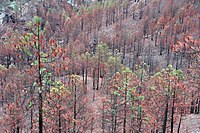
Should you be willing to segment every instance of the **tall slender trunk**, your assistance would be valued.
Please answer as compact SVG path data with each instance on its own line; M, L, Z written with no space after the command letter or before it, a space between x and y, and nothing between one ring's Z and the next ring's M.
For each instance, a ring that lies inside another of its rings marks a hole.
M161 7L161 0L159 0L158 13L160 13Z
M31 115L30 118L30 125L31 133L33 133L33 109L34 108L30 107L31 108L30 112L31 110L30 115ZM31 91L30 89L31 97L31 102L33 102L33 92L34 94L33 90L36 90L34 89L36 88L31 86Z
M116 133L117 131L117 116L116 115L117 111L116 113L117 109L117 96L115 95L111 95L111 101L113 102L111 108L111 110L113 110L111 113L111 131L112 133Z
M59 117L59 123L58 121L59 127L59 133L61 133L61 112L59 107L59 115L58 113Z
M100 70L100 54L99 52L98 63L97 68L98 66L97 71L97 86L96 90L100 89L99 88L99 82Z
M11 55L9 53L6 60L6 68L8 69L11 64Z
M95 99L95 91L96 89L95 80L96 82L95 77L96 79L95 74L95 68L93 68L93 102Z
M1 89L1 101L2 109L4 106L4 91L5 90ZM1 86L3 86L3 79L1 77Z
M81 18L81 31L83 31L84 27L84 21L82 16Z
M114 117L115 113L114 115L113 111L111 113L111 132L113 133L114 131ZM115 103L113 99L114 99L114 95L111 94L111 101L113 101L113 104L111 106L111 110L112 110L114 110L114 105Z
M95 83L95 77L96 79L95 74L95 68L93 68L93 75L92 73L93 77L93 89L97 88L94 86L96 86Z
M83 86L85 85L85 75L84 77L85 72L85 68L86 67L82 66L82 74Z
M115 115L114 120L114 133L118 132L117 131L117 115ZM116 112L117 110L114 111ZM114 107L116 108L116 106Z
M39 133L42 133L43 131L43 116L42 112L43 104L42 96L42 92L39 92ZM41 88L42 90L42 86L41 83L42 85L42 80L41 75L39 76L40 90L38 91L42 91ZM40 67L39 70L40 72Z
M123 49L123 53L122 64L124 63L125 58L126 46L126 38L124 41Z
M31 125L30 130L31 128L31 133L32 133L33 127L33 110L31 108L31 116L30 120L31 118L30 122L31 120Z
M139 100L138 105L138 107L139 111L138 109L139 114L138 119L139 123L138 128L138 133L141 133L142 121L142 113L141 115L142 111L141 104Z
M194 96L194 92L192 90L192 98L190 110L190 114L193 114L194 112L194 105L195 107L194 103L195 105Z
M87 83L88 71L88 63L86 64L85 77L85 82L86 92L87 90ZM87 60L87 62L88 62L88 61Z
M114 131L113 129L114 133L118 132L117 131L117 114L116 116L117 110L117 96L115 96L114 99L114 111L113 118L114 118L113 122L114 128L113 127Z
M171 133L173 133L174 119L174 112L175 106L174 108L175 98L175 90L174 88L173 97L172 106L171 119Z
M155 46L157 46L158 33L158 31L156 31L155 42Z
M163 126L163 130L162 128L163 132L161 133L165 133L166 131L167 124L168 110L168 101L169 97L170 96L166 95L166 99L165 102L166 100L166 105L164 115Z
M19 120L17 120L17 124L16 133L20 133L19 122Z
M115 50L114 42L112 42L112 56L114 56Z
M179 66L178 62L179 58L179 55L177 53L176 60L176 70L178 70Z
M197 110L197 114L199 114L200 112L200 97L197 99L199 99L198 103L197 107L198 106Z
M108 8L106 11L106 28L108 25Z
M134 105L135 107L134 101L135 103L135 98L133 94L131 94L132 103L131 114L131 133L135 132L134 131L133 126L134 128L134 119L135 121L134 112Z
M76 80L75 78L74 87L74 115L73 120L74 118L73 129L73 133L76 133L76 124L77 110L76 112L77 104L77 96L76 92L77 94L76 90L77 92L76 84Z
M102 133L104 133L105 127L105 112L104 114L105 110L105 106L103 101L102 105L103 104L102 117Z
M127 73L125 79L126 77L125 81L126 79L125 84L125 91L124 104L124 114L123 127L123 133L126 133L126 126L127 112Z
M178 130L177 133L180 133L180 128L182 120L182 116L181 114L178 126Z
M38 109L39 107L39 133L43 133L43 111L42 113L43 104L42 89L43 85L42 84L42 80L41 67L41 63L40 48L40 44L39 44L40 42L39 37L40 39L40 34L39 36L40 30L40 26L38 23L37 32L38 32L37 37L38 49L37 53L38 51L38 72L39 78L38 76L39 82L39 92L38 90L39 96L39 102L38 107L39 105Z

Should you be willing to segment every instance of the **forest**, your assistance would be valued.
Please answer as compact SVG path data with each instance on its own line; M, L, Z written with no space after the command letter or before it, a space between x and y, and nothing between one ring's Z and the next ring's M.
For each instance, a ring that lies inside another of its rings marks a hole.
M200 0L0 0L0 133L200 133L200 98Z

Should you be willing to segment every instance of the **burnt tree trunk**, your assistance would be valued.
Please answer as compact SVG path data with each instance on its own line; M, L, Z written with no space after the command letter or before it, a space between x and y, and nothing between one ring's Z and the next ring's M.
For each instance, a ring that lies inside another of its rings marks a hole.
M179 122L178 127L177 133L180 133L180 128L182 120L182 116L181 114Z
M59 107L59 115L58 113L59 117L59 123L58 121L59 127L59 133L61 133L61 112Z
M166 95L166 100L165 101L166 103L164 115L163 126L162 128L163 132L161 133L166 133L167 122L168 112L168 101L169 97L170 96Z
M38 54L37 52L38 56L38 76L39 74L38 78L39 82L39 87L38 91L39 95L39 102L38 106L39 112L39 133L43 133L43 111L42 113L43 103L42 90L43 84L42 86L42 81L41 66L41 60L40 49L41 51L40 47L41 47L39 43L40 42L39 38L40 38L39 32L40 34L40 27L38 23L37 32L38 32L37 36L38 48L37 50Z
M126 79L125 86L125 90L124 103L124 114L123 127L123 133L126 133L126 126L127 112L127 76L126 74L126 78L125 81Z
M173 97L172 106L171 119L171 133L173 133L174 119L174 112L175 106L174 108L175 98L175 90L174 88Z
M73 110L74 116L73 117L74 121L73 126L73 133L76 133L76 123L77 113L76 109L77 111L77 93L76 95L77 91L76 84L76 80L75 78L74 87L74 112Z

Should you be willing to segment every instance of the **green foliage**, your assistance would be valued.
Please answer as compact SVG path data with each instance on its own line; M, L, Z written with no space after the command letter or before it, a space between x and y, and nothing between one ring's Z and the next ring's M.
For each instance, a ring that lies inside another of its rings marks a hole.
M150 88L151 91L155 90L155 89L154 85L151 85Z
M147 68L148 67L146 63L142 62L142 64L140 65L136 65L136 71L135 69L134 73L139 79L143 81L147 81L149 76L148 75L145 68Z
M168 96L169 96L171 92L170 87L170 83L169 81L167 88Z
M0 72L7 70L7 69L4 65L0 64Z
M149 124L150 122L150 118L146 117L143 119L148 122Z
M129 67L125 67L122 71L123 75L124 74L132 73L131 69Z
M179 69L180 70L172 69L171 74L170 72L170 76L176 76L181 80L185 79L184 78L184 75L182 71Z
M106 0L105 3L105 7L110 7L114 5L115 1L116 0Z
M88 7L82 6L81 7L78 13L79 14L81 14L85 9L88 13L92 13L94 10L99 9L102 7L100 3L98 2L94 2L93 4Z
M33 85L34 88L37 84L37 82L34 82Z
M43 107L42 110L43 114L44 113L46 112L46 108Z
M33 34L31 33L29 33L25 35L24 39L27 43L28 42Z
M62 16L63 20L67 20L70 19L69 15L68 17L66 12L63 8ZM48 21L48 23L49 23L49 22Z
M80 60L89 61L91 60L92 55L88 52L85 53L80 56Z
M15 68L17 67L13 64L11 64L10 66L9 64L9 69L14 68Z
M92 7L88 7L87 9L88 13L90 13L91 14L93 10L93 8Z
M97 47L97 55L100 55L102 57L102 61L107 62L109 58L111 55L110 49L109 48L106 43L100 43Z
M141 101L143 101L145 99L144 96L140 96L137 98Z
M32 21L35 23L40 24L42 20L40 17L36 16L35 15Z
M38 92L41 94L43 91L43 87L41 88L42 87L38 87Z
M28 106L30 109L33 105L33 103L31 101Z
M10 3L8 7L12 9L13 10L18 10L18 5L17 7L16 1L14 1Z
M33 22L31 21L27 22L26 22L25 26L30 27L32 26Z
M39 62L38 64L38 60L36 60L32 62L31 65L34 66L38 66Z
M131 108L133 112L135 109L135 107L133 106ZM134 117L135 117L135 116L134 115Z
M158 71L156 74L155 73L153 77L156 77L161 75L160 71L159 73Z
M111 65L114 64L120 64L120 60L121 60L119 56L110 56L109 58L109 62Z
M112 109L111 108L111 113L114 114L116 114L116 110Z
M100 2L96 1L97 2L93 2L95 3L93 4L95 9L99 9L103 6L102 5Z
M180 81L178 80L182 80L184 79L184 75L182 71L180 70L178 70L174 69L172 65L169 65L166 69L162 69L161 72L157 72L152 78L155 78L156 82L158 80L161 82L157 85L161 85L167 92L167 94L169 97L172 91L171 89L175 88L173 86L172 88L172 83L173 83L177 84L176 83ZM152 90L156 89L153 86L153 85L149 88Z
M140 104L138 107L138 113L140 117L142 113L142 106Z
M54 87L51 88L50 91L51 94L57 94L59 95L64 94L62 93L67 91L69 93L71 92L66 90L68 89L67 88L64 84L64 83L60 81L56 81L55 83L54 81Z
M80 81L81 77L78 75L71 75L71 79L74 81Z
M115 56L110 56L108 60L108 62L109 66L113 69L110 70L115 70L112 68L118 69L114 71L116 71L122 68L120 67L122 66L121 63L121 57L118 55L113 55Z
M181 69L177 70L172 67L172 65L169 65L166 69L162 69L161 72L157 72L153 77L163 77L165 75L169 75L171 77L177 77L181 80L185 79L184 78L184 75L182 71L180 70Z
M114 91L113 90L113 94L120 97L122 95L120 95L118 90Z

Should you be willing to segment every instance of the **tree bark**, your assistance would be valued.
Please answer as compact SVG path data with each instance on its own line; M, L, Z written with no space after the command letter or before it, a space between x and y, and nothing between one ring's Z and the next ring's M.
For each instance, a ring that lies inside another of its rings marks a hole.
M39 91L38 89L39 97L39 108L38 106L39 110L39 133L43 133L43 111L42 113L43 104L42 89L43 85L42 84L42 80L41 67L41 63L40 48L40 43L39 45L40 39L39 41L40 35L39 36L40 30L40 28L39 23L37 28L38 32L37 37L38 41L37 39L38 43L37 41L38 45L38 70L39 78L38 76L39 82Z
M97 68L98 66L97 71L97 86L96 90L100 89L99 88L99 82L100 70L100 59L101 61L100 56L101 56L99 52L98 55L99 53L98 62Z
M102 117L102 133L104 133L105 127L105 112L104 114L105 110L105 109L104 105L105 106L103 101L102 105L103 104Z
M172 106L171 119L171 133L173 133L174 119L174 110L175 106L174 108L175 98L175 90L174 88L173 97Z
M181 114L178 126L178 130L177 133L180 133L180 128L182 120L182 116Z
M166 100L166 105L164 115L163 128L162 130L164 131L161 133L166 133L167 122L168 112L168 101L169 97L170 96L166 95L166 99L165 102Z
M76 80L75 78L74 85L74 115L73 120L74 118L73 129L73 133L76 133L76 124L77 110L76 112L77 104L77 96L76 92L77 94L76 90L77 92L76 84Z
M126 73L126 77L125 81L126 79L125 86L125 92L124 103L125 101L124 106L124 115L123 128L123 133L126 133L126 121L127 117L126 119L127 115L127 106L126 108L127 104L126 101L127 103L127 75Z
M59 133L61 133L61 112L59 107L59 123L58 121L59 127Z

